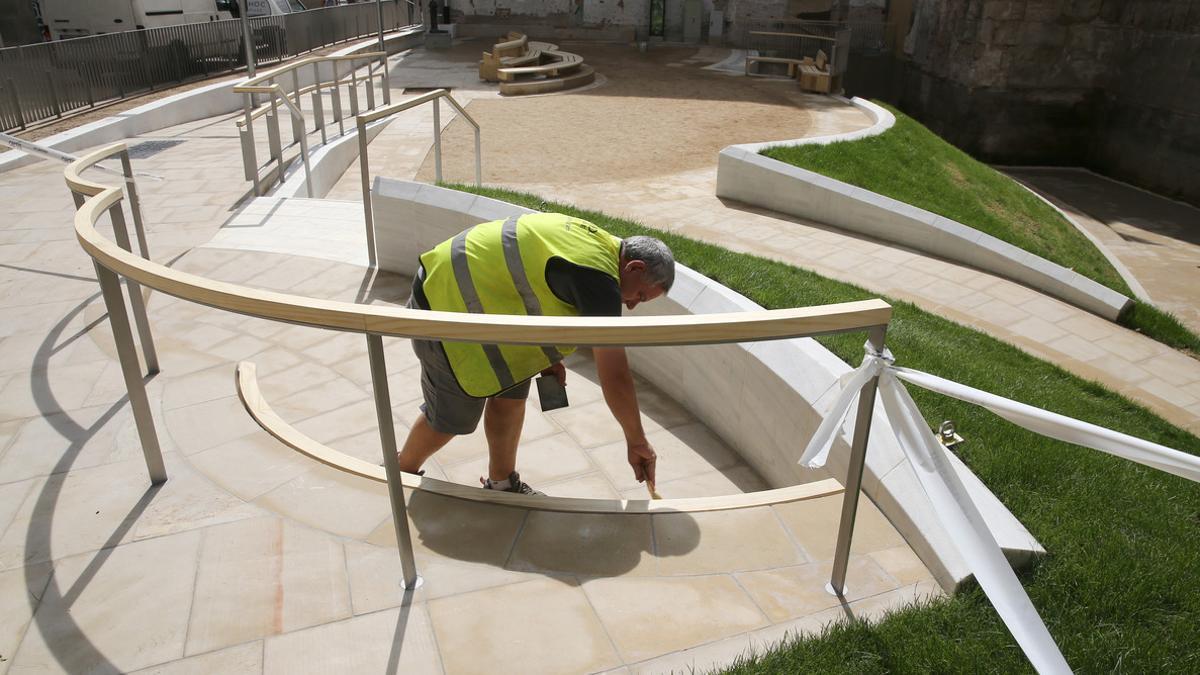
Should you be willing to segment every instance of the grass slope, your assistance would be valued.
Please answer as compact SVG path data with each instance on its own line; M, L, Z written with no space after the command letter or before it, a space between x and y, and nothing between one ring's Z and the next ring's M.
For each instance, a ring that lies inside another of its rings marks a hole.
M961 457L1049 551L1049 556L1023 575L1023 584L1072 666L1079 672L1200 672L1200 563L1200 485L1096 452L1037 436L973 406L913 387L909 389L931 425L951 417L967 440L959 452ZM730 670L737 673L852 672L1018 672L1031 668L982 593L970 587L952 597L898 612L876 626L857 624L833 627L821 636L785 645ZM1200 440L1118 395L997 340L890 298L895 310L887 341L898 363L1199 455ZM454 187L542 210L557 211L588 219L618 235L649 234L668 242L680 262L772 309L875 298L863 289L786 265L640 226L635 223L509 191ZM819 338L822 343L847 362L856 366L862 358L863 333Z
M829 144L776 147L763 150L764 155L904 202L969 226L1077 272L1127 296L1134 297L1132 291L1100 251L1060 213L1007 176L970 157L896 109L876 101L896 116L896 124L884 133L873 137ZM1121 317L1120 323L1168 345L1200 354L1200 339L1170 314L1138 301L1133 309Z

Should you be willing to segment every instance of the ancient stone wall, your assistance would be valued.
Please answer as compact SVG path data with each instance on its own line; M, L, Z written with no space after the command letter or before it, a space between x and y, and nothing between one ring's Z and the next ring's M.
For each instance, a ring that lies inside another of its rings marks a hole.
M899 104L944 137L985 160L1007 163L1078 164L1162 192L1200 203L1200 182L1191 178L1200 167L1200 3L1193 0L917 0L904 49L910 60L897 95Z

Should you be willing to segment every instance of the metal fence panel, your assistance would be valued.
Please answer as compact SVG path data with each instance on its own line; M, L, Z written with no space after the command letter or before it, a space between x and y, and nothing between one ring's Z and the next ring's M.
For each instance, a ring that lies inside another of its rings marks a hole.
M742 22L739 27L729 38L729 44L737 48L770 51L779 51L809 56L815 52L820 40L795 38L789 40L778 36L765 36L752 34L767 32L801 34L823 38L835 38L839 30L850 29L850 51L881 51L888 48L887 23L863 21L814 21L785 19Z
M0 49L0 130L12 130L87 108L165 87L231 72L245 65L241 22L236 19L115 33ZM249 19L256 63L269 66L319 48L377 34L379 10L373 2ZM414 6L406 0L385 0L382 6L385 33L410 24Z

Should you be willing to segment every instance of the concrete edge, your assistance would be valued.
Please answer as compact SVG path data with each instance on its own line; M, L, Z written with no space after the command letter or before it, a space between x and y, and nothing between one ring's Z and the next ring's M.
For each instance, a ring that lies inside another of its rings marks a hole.
M817 473L797 465L804 439L811 435L832 398L828 393L851 368L811 338L710 346L688 349L630 348L630 360L637 372L685 406L740 453L774 487L845 476L854 421L847 422L824 470ZM411 276L419 253L468 226L531 210L498 200L415 182L376 177L372 192L380 268ZM862 490L888 518L947 591L971 576L951 537L940 524L911 467L901 451L881 403L877 402ZM755 302L680 264L673 289L664 299L642 308L652 313L704 313L761 310ZM1024 564L1045 551L1028 531L964 464L954 464L1002 549L1014 564ZM731 410L729 401L740 401L739 410ZM763 434L763 429L775 427L774 433Z
M1132 302L1129 298L1077 273L978 230L899 201L760 155L760 149L788 145L823 144L861 139L882 133L893 126L896 118L884 108L857 97L850 102L875 120L868 128L849 133L794 140L732 145L719 151L716 195L797 217L811 219L961 263L1021 283L1112 321Z
M102 144L119 141L138 135L185 123L233 112L242 109L242 96L232 93L232 87L248 78L243 74L232 80L225 79L181 93L168 96L36 141L64 152L72 152ZM42 160L21 151L11 150L0 154L0 174ZM333 53L339 55L372 50L377 43L376 37L359 41ZM418 26L401 30L385 36L384 42L413 37L423 38L422 28ZM301 87L311 83L311 76L306 69L301 76Z

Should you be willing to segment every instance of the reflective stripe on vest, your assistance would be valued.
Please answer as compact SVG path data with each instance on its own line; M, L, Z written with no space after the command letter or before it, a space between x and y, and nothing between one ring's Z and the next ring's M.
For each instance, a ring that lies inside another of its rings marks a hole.
M480 224L451 238L420 257L426 273L423 289L432 310L498 314L576 316L580 311L555 296L544 278L548 260L556 256L576 265L604 272L619 282L618 267L620 241L587 221L556 214L531 214L517 218ZM466 343L446 341L442 343L457 381L467 394L477 397L491 396L533 376L575 349L568 346L528 346Z

